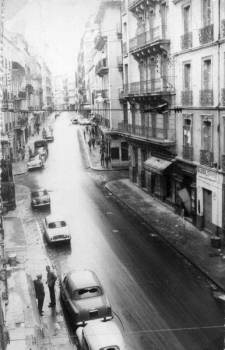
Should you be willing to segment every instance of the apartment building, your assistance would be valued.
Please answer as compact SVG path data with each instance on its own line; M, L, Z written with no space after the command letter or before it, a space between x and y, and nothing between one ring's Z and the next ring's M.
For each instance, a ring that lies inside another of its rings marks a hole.
M41 68L36 58L31 56L29 52L27 43L22 36L18 34L14 35L8 33L4 38L3 53L4 57L3 88L3 103L2 107L3 113L3 134L8 136L11 147L13 159L17 159L19 151L24 147L30 134L34 133L35 122L37 125L42 113L42 83Z
M42 77L42 82L43 100L43 110L50 112L53 110L53 96L52 79L52 75L50 70L46 63L42 61L41 65Z
M119 132L127 138L129 145L130 165L129 170L130 180L146 188L153 195L170 203L175 203L175 185L172 171L176 153L175 125L176 110L174 110L175 88L175 77L173 61L171 51L171 34L170 29L173 24L170 14L170 8L167 1L141 0L124 0L122 4L122 9L123 71L123 87L120 92L120 100L123 107L124 115L123 121L119 126Z
M196 1L177 1L173 0L173 16L178 20L173 32L174 63L176 68L176 104L182 106L182 111L177 119L177 153L175 174L176 178L177 201L180 201L179 192L184 205L185 215L191 217L198 227L207 231L216 233L224 231L224 160L225 144L224 140L225 122L225 102L224 98L225 76L225 1L200 0Z

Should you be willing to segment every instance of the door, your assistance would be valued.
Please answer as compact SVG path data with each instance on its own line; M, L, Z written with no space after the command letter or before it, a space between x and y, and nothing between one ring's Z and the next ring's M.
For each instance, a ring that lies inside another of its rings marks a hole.
M203 226L206 231L211 231L212 227L212 192L206 189L203 189Z

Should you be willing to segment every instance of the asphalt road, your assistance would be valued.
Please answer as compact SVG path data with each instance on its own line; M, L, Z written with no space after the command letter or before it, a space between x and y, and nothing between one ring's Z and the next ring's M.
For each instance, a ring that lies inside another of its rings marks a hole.
M59 271L64 272L72 268L85 268L94 270L101 280L110 300L115 314L115 318L124 330L128 349L143 350L222 350L224 341L224 310L223 305L214 300L208 283L203 276L173 251L142 223L110 196L101 184L109 178L120 177L120 172L97 174L84 166L77 136L77 126L70 123L68 113L65 113L57 119L55 126L55 142L49 145L49 156L44 171L34 171L24 176L17 177L17 181L25 184L32 188L38 187L47 188L50 192L52 204L51 213L65 217L72 232L71 250L65 247L50 248L46 246L47 252ZM40 221L47 213L36 211L30 214Z

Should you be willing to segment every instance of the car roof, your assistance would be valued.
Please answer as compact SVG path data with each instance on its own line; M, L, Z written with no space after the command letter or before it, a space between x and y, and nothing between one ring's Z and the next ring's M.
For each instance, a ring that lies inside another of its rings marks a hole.
M66 221L63 217L51 215L50 215L46 217L46 220L48 223L53 222L62 221L66 222Z
M79 289L87 287L96 286L101 286L101 284L97 276L93 271L89 270L71 270L67 275L69 278L69 282L73 290L74 289Z
M123 336L120 329L116 323L112 320L108 321L96 321L90 322L85 326L83 331L86 339L92 346L93 349L98 349L106 347L106 348L112 346L118 346L120 350L124 350L125 349L125 345Z

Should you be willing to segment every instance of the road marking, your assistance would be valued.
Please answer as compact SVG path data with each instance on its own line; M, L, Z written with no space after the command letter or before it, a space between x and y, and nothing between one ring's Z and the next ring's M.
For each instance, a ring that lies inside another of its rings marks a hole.
M126 332L126 334L134 334L149 333L153 333L170 332L174 332L191 331L197 331L203 329L217 329L224 328L225 326L223 325L215 325L211 326L207 326L191 327L176 328L154 329L156 330L151 329L136 331Z

